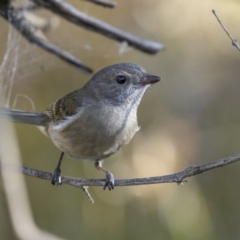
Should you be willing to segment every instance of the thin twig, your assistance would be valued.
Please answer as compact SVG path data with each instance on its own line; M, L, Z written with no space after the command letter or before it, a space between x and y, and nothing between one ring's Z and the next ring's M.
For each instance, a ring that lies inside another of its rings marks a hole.
M90 194L88 190L88 186L83 186L81 187L84 192L88 198L91 203L92 203L93 205L94 201Z
M232 41L232 45L235 46L240 52L240 47L237 40L235 38L234 40L232 36L223 24L218 16L215 11L216 10L212 10L213 13L221 26L228 36Z
M107 37L111 38L120 42L124 41L128 42L128 44L137 49L150 54L156 53L161 50L164 50L164 46L162 44L148 40L142 39L124 31L114 27L109 24L90 16L86 13L82 12L63 0L30 0L33 2L59 15L69 21L87 29L101 34Z
M0 15L15 27L28 41L39 46L45 50L57 56L63 60L76 67L88 73L92 73L92 69L87 66L86 66L77 58L68 52L64 50L63 50L51 43L36 35L36 29L34 25L24 17L24 15L22 11L18 11L17 9L12 8L10 9L4 9L6 10L1 9L0 14Z
M109 8L115 8L117 4L114 2L109 2L101 0L85 0L93 3L94 3L94 4Z
M149 184L172 183L176 183L180 184L184 179L216 168L223 167L227 165L235 162L240 161L240 153L235 155L202 165L194 165L189 167L182 171L173 174L162 176L150 177L146 178L124 179L119 179L115 180L115 186L125 186L144 185ZM2 167L17 171L24 174L28 176L35 177L51 181L52 175L51 173L33 169L25 167L17 166L12 165L2 161L1 165ZM62 183L80 188L84 186L104 186L106 180L102 179L87 179L75 178L64 176L62 178Z

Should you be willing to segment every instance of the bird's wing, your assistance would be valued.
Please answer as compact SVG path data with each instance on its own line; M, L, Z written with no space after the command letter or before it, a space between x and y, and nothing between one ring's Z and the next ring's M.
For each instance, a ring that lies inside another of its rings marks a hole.
M60 99L59 99L50 105L46 112L46 114L50 117L53 122L64 120L68 117L76 114L79 107L81 107L82 103L81 92L78 90L76 90L72 92Z
M74 121L80 117L82 108L82 97L81 92L80 90L76 90L62 98L56 101L52 104L49 107L45 113L49 116L53 123L53 128L54 130L61 131L65 129Z

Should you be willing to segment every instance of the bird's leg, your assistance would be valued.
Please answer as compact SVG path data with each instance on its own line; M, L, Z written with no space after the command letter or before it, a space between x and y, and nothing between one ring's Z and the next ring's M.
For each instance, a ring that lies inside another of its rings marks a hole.
M95 168L96 166L97 170L99 170L103 171L106 175L105 185L104 185L103 189L104 191L107 187L109 190L113 190L114 188L114 177L112 173L108 171L104 168L102 166L103 160L97 160L95 163Z
M61 170L60 168L61 164L64 154L64 152L62 152L59 159L57 166L52 175L52 180L51 182L54 186L55 184L60 185L62 184L61 177Z

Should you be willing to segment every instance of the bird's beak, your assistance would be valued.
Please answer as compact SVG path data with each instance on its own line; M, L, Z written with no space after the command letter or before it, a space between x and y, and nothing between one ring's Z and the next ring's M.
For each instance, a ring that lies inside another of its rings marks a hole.
M147 85L156 83L160 81L162 79L158 76L153 75L147 74L143 77L142 83L141 81L142 85Z

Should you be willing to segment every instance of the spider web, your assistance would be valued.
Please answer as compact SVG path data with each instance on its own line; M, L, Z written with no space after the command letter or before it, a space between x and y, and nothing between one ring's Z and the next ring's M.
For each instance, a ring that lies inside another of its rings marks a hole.
M66 68L69 66L67 64L60 60L55 56L38 47L37 45L31 43L27 40L9 23L8 24L7 41L5 54L4 54L2 62L0 66L0 101L1 105L8 107L14 107L19 97L23 97L29 100L32 106L32 109L34 109L34 104L32 100L27 96L23 94L19 93L13 96L12 91L15 83L29 79L34 81L35 77L53 68ZM36 17L35 21L37 20L49 22L53 19L59 19L49 12L45 10L37 10L36 13L27 11L24 12L25 17L34 25L36 24L27 18L29 13ZM55 40L57 38L55 32L56 28L51 25L47 31L39 31L43 37L47 39L53 35ZM17 0L13 2L14 7L23 9L32 3L28 0ZM6 33L3 30L2 33ZM8 20L11 22L11 19Z
M9 24L9 28L8 32L6 50L2 62L0 66L0 96L5 96L5 99L1 98L1 104L7 107L10 107L11 103L10 103L12 95L12 90L15 83L41 73L42 72L54 67L60 67L58 62L56 65L55 57L47 53L41 49L37 46L28 42L16 29ZM22 96L30 100L27 96L19 94L16 97ZM33 102L32 105L33 108Z
M7 49L4 56L2 63L0 67L0 94L6 96L6 100L1 103L9 108L12 91L13 86L16 82L26 78L29 76L36 74L40 71L41 64L37 64L43 60L44 56L42 55L37 55L33 56L33 52L37 51L35 48L34 51L30 51L30 47L16 30L10 26L7 41Z

